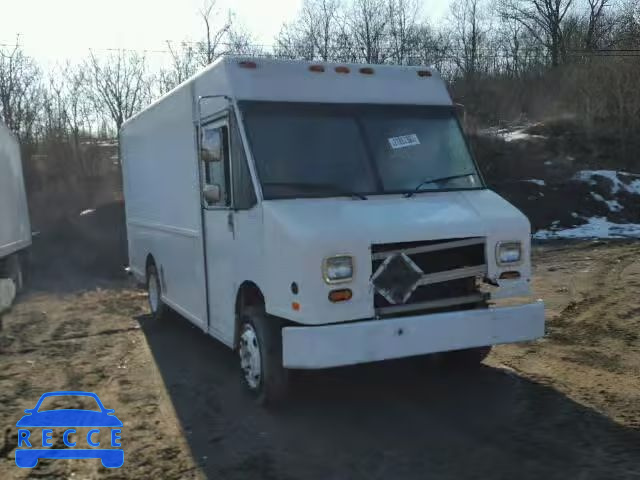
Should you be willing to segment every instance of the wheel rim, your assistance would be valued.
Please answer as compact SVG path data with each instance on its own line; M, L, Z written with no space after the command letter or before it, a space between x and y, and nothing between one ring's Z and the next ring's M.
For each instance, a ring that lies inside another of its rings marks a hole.
M259 387L261 379L261 362L260 347L256 333L253 327L249 324L245 324L240 337L239 348L239 352L241 365L246 381L250 388L254 390Z
M151 274L149 277L148 291L150 308L152 313L156 313L159 303L159 289L157 281L157 278L155 274Z

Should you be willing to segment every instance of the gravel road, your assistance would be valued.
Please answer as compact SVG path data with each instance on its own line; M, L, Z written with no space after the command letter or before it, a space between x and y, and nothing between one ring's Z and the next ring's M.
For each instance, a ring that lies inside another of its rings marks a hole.
M583 243L536 246L534 291L547 302L548 335L540 341L497 347L483 366L474 371L448 370L434 361L429 364L412 360L298 375L292 400L281 411L267 411L255 405L241 384L235 355L179 317L155 324L146 313L145 295L124 280L63 272L75 278L59 282L62 270L33 277L30 289L3 318L0 334L0 421L4 434L0 441L0 478L100 478L323 479L528 479L593 479L640 478L640 245L636 243ZM105 470L98 460L42 460L34 470L18 469L13 461L17 440L16 420L47 390L93 390L123 421L124 467L116 470Z

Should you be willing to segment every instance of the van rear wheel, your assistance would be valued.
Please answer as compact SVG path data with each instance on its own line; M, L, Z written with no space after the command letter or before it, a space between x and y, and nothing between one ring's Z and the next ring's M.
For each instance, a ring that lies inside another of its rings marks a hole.
M282 402L287 397L289 379L288 371L282 366L282 338L281 334L282 322L278 319L256 309L252 309L242 314L239 334L238 351L241 369L245 383L260 404L274 406Z
M148 300L151 313L154 319L159 320L166 317L168 312L168 308L162 299L162 287L159 274L155 265L151 264L147 269L147 284Z

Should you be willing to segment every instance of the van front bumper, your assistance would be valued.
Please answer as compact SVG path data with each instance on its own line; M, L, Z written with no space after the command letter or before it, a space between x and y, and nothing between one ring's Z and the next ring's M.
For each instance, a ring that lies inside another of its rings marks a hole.
M349 323L306 327L286 327L282 329L283 343L283 364L285 368L304 369L319 369L357 364L476 347L532 340L544 336L544 303L540 301L523 305L422 315L380 320L374 319Z

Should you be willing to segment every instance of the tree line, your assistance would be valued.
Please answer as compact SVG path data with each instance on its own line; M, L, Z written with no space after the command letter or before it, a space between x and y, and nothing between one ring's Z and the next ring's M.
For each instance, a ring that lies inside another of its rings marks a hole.
M238 23L232 13L220 11L215 0L209 0L198 13L202 27L199 41L166 42L167 62L162 68L152 70L147 53L129 50L102 52L90 51L84 60L74 63L67 62L47 71L25 52L18 39L15 46L0 48L0 116L32 153L52 150L51 145L64 145L62 156L82 174L91 175L90 159L82 157L81 144L88 139L113 138L126 119L225 53L326 61L408 65L432 65L440 71L449 84L455 99L466 105L469 113L480 124L492 124L527 117L570 113L590 128L613 127L622 141L640 133L640 0L452 0L447 14L436 23L425 12L428 5L421 0L304 0L296 18L283 26L270 45L258 45L254 36Z

